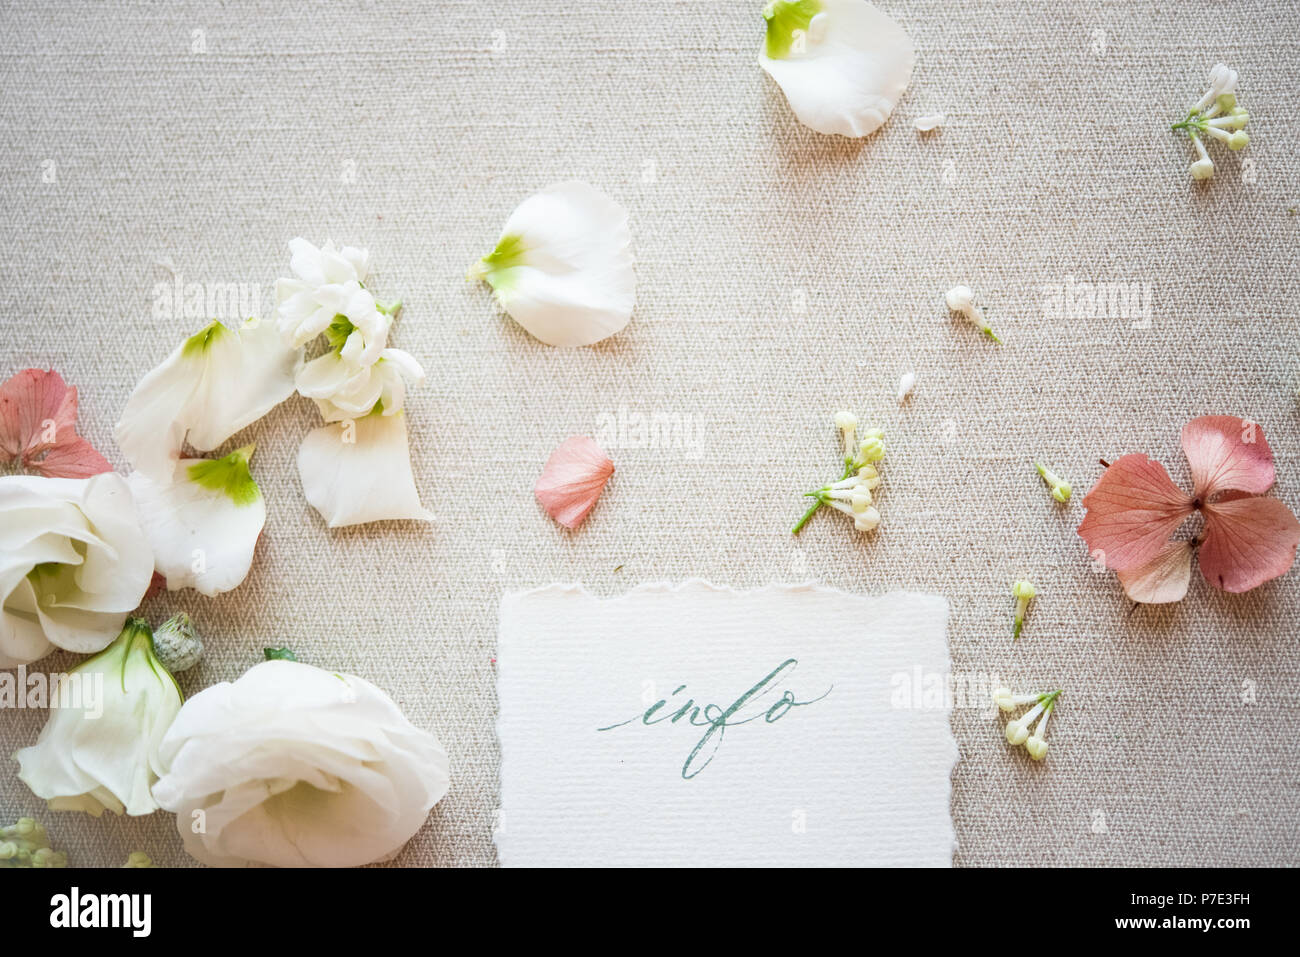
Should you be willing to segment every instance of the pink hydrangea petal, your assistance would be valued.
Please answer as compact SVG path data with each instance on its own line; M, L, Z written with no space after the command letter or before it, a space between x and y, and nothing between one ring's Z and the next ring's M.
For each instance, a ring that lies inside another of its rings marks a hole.
M1232 494L1204 508L1206 527L1198 558L1203 576L1214 586L1232 593L1247 591L1288 571L1294 562L1300 539L1300 522L1285 504L1274 498Z
M76 389L68 386L56 372L28 369L18 373L0 386L0 454L8 461L16 460L23 469L51 477L81 478L111 470L109 463L84 439L77 435L75 425L78 405Z
M1192 547L1189 541L1167 541L1152 560L1140 566L1116 573L1127 596L1134 601L1149 604L1169 603L1179 601L1185 596L1190 582Z
M63 441L50 448L43 458L39 461L29 463L29 467L35 469L47 477L84 478L113 470L111 465L86 439L75 435L71 440Z
M56 438L61 433L74 431L77 406L76 391L68 388L60 376L52 371L47 372L36 369L26 369L13 376L0 387L0 448L11 458L36 453L51 444L42 441L48 426Z
M1274 484L1275 476L1272 452L1258 424L1232 416L1204 416L1191 421L1182 429L1182 444L1192 472L1195 497L1204 502L1217 493L1233 490L1258 494L1265 492Z
M1167 541L1193 510L1191 497L1174 485L1163 465L1140 453L1123 456L1110 465L1083 501L1087 514L1078 529L1092 555L1117 571L1134 569L1155 559Z
M535 495L545 510L558 522L568 528L577 528L594 506L608 480L614 471L614 464L591 438L584 436L574 436L564 441L550 456L535 486Z

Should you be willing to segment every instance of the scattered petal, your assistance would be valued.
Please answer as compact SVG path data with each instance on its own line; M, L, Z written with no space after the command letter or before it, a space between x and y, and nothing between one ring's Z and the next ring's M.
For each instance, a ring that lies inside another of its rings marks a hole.
M936 130L946 122L946 116L942 113L930 114L918 117L914 121L914 126L917 131L922 132L930 132Z
M57 372L26 368L0 386L0 462L14 462L25 471L34 471L47 477L82 478L112 470L110 464L83 438L77 435L75 427L78 406L77 389L67 386Z
M1165 543L1153 559L1142 565L1116 573L1127 596L1133 601L1148 604L1159 604L1180 601L1188 591L1191 573L1192 544L1187 541L1171 541Z
M308 434L301 445L297 461L305 496L332 528L391 519L433 520L433 516L420 504L411 469L404 412L391 415L373 414L320 427Z
M584 436L573 436L566 440L551 454L535 486L535 495L548 514L560 524L571 529L581 524L592 509L614 471L614 464L591 438Z
M180 345L165 361L147 374L133 390L114 433L132 467L160 484L172 481L184 441L200 451L211 451L293 394L295 374L302 363L302 351L284 346L273 324L250 320L236 332L215 321Z
M1256 423L1233 416L1204 416L1191 421L1182 429L1182 445L1189 462L1194 482L1194 496L1204 502L1219 492L1231 490L1259 494L1265 492L1273 485L1275 478L1273 455L1260 427Z
M760 66L779 84L799 121L816 132L862 138L876 130L886 121L909 84L915 60L915 51L910 38L900 25L866 0L775 0L764 9L767 28L765 46L759 57Z
M914 389L916 381L916 373L908 372L901 377L898 386L897 397L900 404L904 402Z
M1153 560L1174 532L1192 512L1192 499L1173 483L1163 465L1138 453L1124 456L1112 463L1083 501L1087 513L1077 532L1086 542L1090 553L1117 571L1134 569Z
M1300 539L1300 520L1278 499L1231 494L1225 498L1204 507L1206 527L1198 558L1202 574L1215 587L1234 593L1244 592L1287 572L1293 564Z
M635 278L627 211L599 189L586 183L574 181L553 185L523 201L509 217L494 251L470 269L470 278L488 281L503 309L535 337L552 346L580 346L594 343L620 332L629 323L635 303Z
M208 597L234 589L245 580L251 565L254 549L266 519L265 502L249 470L251 445L216 460L181 459L172 483L158 483L138 471L127 478L140 512L142 525L154 554L157 570L165 577L168 591L191 587Z

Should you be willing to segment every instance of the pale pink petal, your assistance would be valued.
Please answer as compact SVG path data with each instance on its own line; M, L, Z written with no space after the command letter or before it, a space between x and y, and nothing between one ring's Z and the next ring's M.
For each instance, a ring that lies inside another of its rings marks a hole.
M87 441L76 434L77 389L68 387L56 372L27 368L0 385L0 456L6 461L16 461L25 471L37 471L48 477L82 478L111 470L111 466Z
M1133 601L1150 604L1156 604L1180 601L1186 594L1190 582L1192 549L1191 543L1187 541L1168 541L1151 561L1141 566L1116 573L1127 596Z
M39 461L32 462L28 465L47 477L58 478L84 478L112 470L112 466L91 445L87 440L79 436L74 436L69 440L61 441L50 449Z
M1182 444L1192 472L1195 497L1205 503L1216 493L1232 490L1261 494L1273 485L1275 476L1272 453L1259 424L1233 416L1204 416L1191 421L1182 429Z
M1091 555L1117 571L1135 569L1154 560L1173 533L1192 512L1192 500L1187 494L1174 485L1163 465L1140 453L1123 456L1110 465L1083 501L1087 513L1077 532L1086 542Z
M584 436L574 436L564 441L550 456L534 488L536 497L551 517L567 528L576 528L593 508L605 485L614 471L613 463L592 439Z
M1300 521L1282 502L1274 498L1254 497L1237 494L1206 506L1204 510L1206 524L1204 539L1200 547L1198 561L1204 577L1214 586L1232 593L1244 592L1285 573L1293 564L1300 539Z

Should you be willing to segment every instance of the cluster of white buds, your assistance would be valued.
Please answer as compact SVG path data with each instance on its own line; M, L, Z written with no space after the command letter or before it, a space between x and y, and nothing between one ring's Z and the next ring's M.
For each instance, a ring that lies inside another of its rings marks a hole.
M21 818L13 825L0 828L0 869L27 868L66 868L67 858L65 853L54 851L50 844L49 836L44 827L32 818Z
M825 505L847 514L854 519L854 527L861 532L872 531L880 525L881 517L874 503L874 495L881 482L876 463L882 462L885 452L883 429L875 428L867 429L859 440L857 433L858 419L852 412L840 411L834 416L834 421L842 436L844 455L844 471L840 480L804 494L815 500L792 530L792 534L797 534L817 510Z
M1214 175L1214 164L1207 152L1202 137L1210 137L1224 142L1230 150L1237 151L1248 146L1249 138L1244 130L1249 118L1248 112L1238 105L1235 93L1238 74L1223 64L1217 64L1210 73L1210 89L1190 109L1186 119L1171 126L1173 130L1186 132L1199 155L1189 168L1193 180L1205 180Z
M1001 711L1011 712L1030 703L1034 706L1018 719L1014 719L1006 724L1005 735L1008 743L1014 746L1024 745L1033 760L1041 760L1047 752L1048 746L1045 737L1048 719L1062 690L1058 690L1048 693L1017 694L1004 687L993 691L993 701ZM1036 718L1038 722L1031 735L1030 728Z

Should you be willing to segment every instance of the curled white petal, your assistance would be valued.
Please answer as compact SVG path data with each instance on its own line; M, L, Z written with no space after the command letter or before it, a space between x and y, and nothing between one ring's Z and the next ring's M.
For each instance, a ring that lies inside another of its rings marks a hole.
M184 442L201 451L210 451L293 394L296 373L302 362L302 351L284 346L273 325L252 319L235 332L216 321L184 342L136 385L113 432L131 466L158 482L170 482Z
M924 132L929 132L937 129L945 123L947 117L942 113L930 114L917 117L914 121L914 127L917 131Z
M244 581L251 566L255 545L265 523L266 509L262 494L248 472L249 447L217 460L187 459L180 461L174 482L160 485L142 473L132 473L127 479L140 511L141 521L153 552L157 571L166 578L168 590L191 587L208 596L232 590Z
M768 21L768 41L759 58L760 65L780 85L799 121L817 132L862 138L876 130L887 120L910 82L916 54L911 39L899 24L866 0L777 0L764 11ZM819 17L822 25L812 28Z
M38 797L45 799L53 810L79 810L98 816L105 810L143 816L159 808L150 791L162 767L157 752L164 734L181 707L181 694L172 676L159 664L153 652L147 623L132 618L109 647L62 677L52 692L50 716L34 745L16 752L20 777Z
M898 386L897 394L897 398L900 404L904 402L914 389L916 381L916 375L912 372L907 372L901 376Z
M629 322L635 303L635 279L627 210L591 184L574 181L553 185L523 201L508 219L495 249L471 269L470 277L487 280L504 310L537 339L555 346L580 346L594 343L620 332Z
M153 576L153 557L130 492L122 477L110 472L83 479L57 479L34 476L0 476L0 669L38 660L55 647L84 654L102 650L117 635L127 614L139 604Z
M432 520L432 516L420 503L411 469L404 413L390 415L371 415L337 422L315 429L305 437L298 454L298 466L305 496L331 528L391 519Z
M211 686L187 701L162 742L160 753L167 770L153 789L160 806L175 813L187 853L212 867L248 865L346 867L392 858L421 826L449 786L449 760L435 736L413 726L388 695L364 679L279 659L256 665L235 682ZM205 827L190 826L200 811Z

